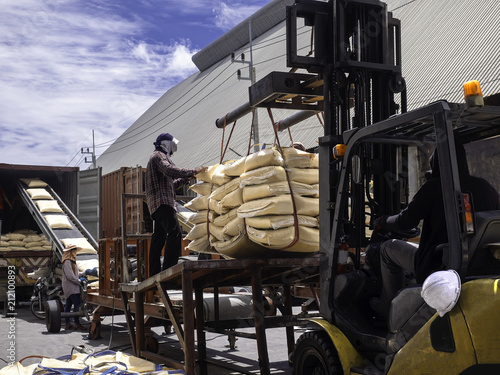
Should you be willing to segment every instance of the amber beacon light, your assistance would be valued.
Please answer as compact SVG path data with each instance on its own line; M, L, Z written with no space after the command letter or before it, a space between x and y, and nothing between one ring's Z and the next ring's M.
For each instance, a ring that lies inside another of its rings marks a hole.
M468 107L479 106L483 106L484 104L483 95L481 91L480 83L476 80L466 82L463 86L464 90L464 98L466 103Z

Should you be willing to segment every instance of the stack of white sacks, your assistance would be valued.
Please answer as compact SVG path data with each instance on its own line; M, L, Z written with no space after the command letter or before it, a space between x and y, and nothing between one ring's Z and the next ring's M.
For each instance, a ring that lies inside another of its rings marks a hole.
M214 165L205 172L197 175L198 183L189 187L199 195L184 206L196 212L189 220L194 226L186 237L190 242L188 246L190 250L202 253L219 253L226 257L239 258L262 256L282 256L283 252L310 253L319 251L319 240L318 155L301 151L293 148L282 148L281 153L274 147L250 155L231 163Z
M35 231L28 229L23 229L25 230L20 230L10 233L1 236L0 247L0 251L22 251L26 250L33 251L39 251L52 250L52 246L51 246L49 241L44 234L39 234Z

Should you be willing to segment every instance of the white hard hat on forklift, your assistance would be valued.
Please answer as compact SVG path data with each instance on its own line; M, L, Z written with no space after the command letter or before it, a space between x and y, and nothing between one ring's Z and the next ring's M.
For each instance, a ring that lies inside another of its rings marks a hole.
M437 271L428 276L425 280L422 287L421 295L428 305L436 309L440 317L442 317L448 312L452 310L459 298L461 291L461 281L457 272L453 270L447 270L445 271Z

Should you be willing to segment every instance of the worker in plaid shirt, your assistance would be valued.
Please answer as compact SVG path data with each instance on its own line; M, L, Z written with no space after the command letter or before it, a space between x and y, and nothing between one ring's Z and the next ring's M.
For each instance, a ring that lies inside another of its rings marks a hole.
M147 165L145 186L147 202L150 214L155 223L151 242L149 258L149 277L176 264L181 253L182 232L177 219L176 212L175 191L190 180L190 178L199 173L206 171L207 167L198 167L194 169L184 169L176 167L171 158L177 147L178 140L168 133L162 133L156 138L155 150L150 157ZM161 251L165 245L163 267L160 261Z

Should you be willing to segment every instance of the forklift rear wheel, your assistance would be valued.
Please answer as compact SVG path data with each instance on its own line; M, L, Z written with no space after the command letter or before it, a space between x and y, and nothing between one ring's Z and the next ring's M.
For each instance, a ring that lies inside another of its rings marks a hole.
M293 375L332 375L343 374L343 370L336 350L328 334L324 331L311 331L303 334L297 341L295 351L293 357Z
M45 307L45 313L46 325L48 332L53 333L58 333L61 328L61 306L59 300L55 299L56 300L47 300Z

